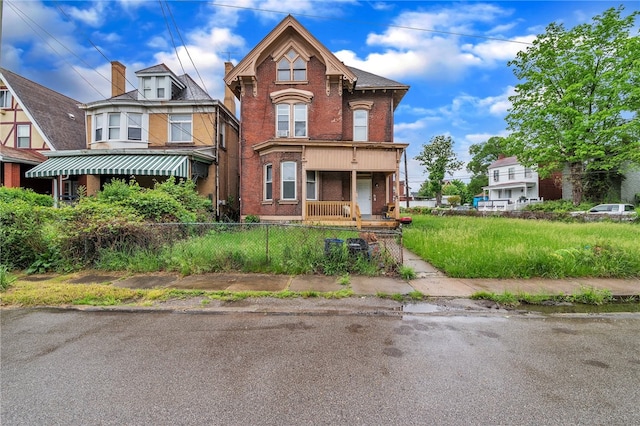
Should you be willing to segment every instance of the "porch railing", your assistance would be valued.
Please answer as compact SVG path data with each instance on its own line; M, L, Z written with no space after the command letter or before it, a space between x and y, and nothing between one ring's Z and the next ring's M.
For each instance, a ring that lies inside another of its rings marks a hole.
M338 220L347 220L351 218L351 203L342 201L307 201L306 206L306 213L307 219Z

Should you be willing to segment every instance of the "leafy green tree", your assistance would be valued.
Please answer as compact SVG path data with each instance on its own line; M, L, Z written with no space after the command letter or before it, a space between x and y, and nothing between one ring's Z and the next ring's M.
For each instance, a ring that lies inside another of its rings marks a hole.
M640 163L640 90L640 37L630 35L639 11L622 18L623 6L612 8L593 18L593 22L579 25L568 31L561 24L553 23L525 50L519 52L514 60L508 62L520 82L516 87L516 94L510 98L512 106L506 118L511 134L509 146L512 152L516 152L521 163L529 167L536 166L541 178L568 165L574 205L582 201L585 174L613 170L628 162Z
M466 168L468 172L472 173L472 177L483 176L487 176L489 165L498 160L500 155L511 156L507 141L504 137L495 136L488 139L487 141L476 144L472 144L469 148L469 153L472 158L467 164Z
M460 198L458 202L461 204L466 203L470 201L469 195L467 191L467 185L462 181L458 179L454 179L443 186L442 191L443 195L455 196L459 196ZM449 203L451 204L451 200Z
M453 149L454 142L450 136L439 135L432 138L428 144L423 144L421 152L415 157L426 170L428 173L428 181L435 195L437 205L441 205L443 181L446 173L453 174L453 172L462 168L463 162L458 160Z
M434 193L429 181L428 180L422 183L417 195L420 197L427 198L433 198L434 194Z
M471 178L470 182L467 186L467 191L472 199L476 195L483 193L483 187L488 186L489 180L487 175L479 175Z

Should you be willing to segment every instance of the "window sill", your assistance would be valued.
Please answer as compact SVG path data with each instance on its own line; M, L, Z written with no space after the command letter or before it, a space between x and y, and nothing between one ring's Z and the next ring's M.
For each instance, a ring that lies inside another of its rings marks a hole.
M273 200L263 200L261 204L264 205L271 205L273 204Z
M280 205L296 205L299 203L298 200L279 200L278 203Z
M277 85L289 85L293 84L308 85L310 81L306 80L298 80L282 81L276 80L275 83Z

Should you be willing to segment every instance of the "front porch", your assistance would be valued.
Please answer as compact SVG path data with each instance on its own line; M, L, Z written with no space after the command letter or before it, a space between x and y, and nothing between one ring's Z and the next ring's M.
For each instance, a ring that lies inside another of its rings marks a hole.
M307 201L305 207L305 212L303 223L311 225L357 227L357 229L378 228L385 228L394 229L399 226L399 221L395 214L396 208L390 208L390 213L362 215L358 204L347 201Z

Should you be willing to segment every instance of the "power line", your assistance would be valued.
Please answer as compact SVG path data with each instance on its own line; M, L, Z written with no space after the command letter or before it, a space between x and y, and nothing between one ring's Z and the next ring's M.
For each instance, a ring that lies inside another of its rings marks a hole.
M423 28L390 24L386 24L368 21L341 19L333 17L329 17L318 15L296 13L296 16L300 16L308 18L328 20L339 21L352 24L359 24L380 26L424 32L434 33L481 39L527 45L532 45L532 43L523 41L474 34L470 34ZM265 9L261 8L223 4L212 2L211 5L216 6L258 12L273 13L275 14L288 15L292 13L288 12Z

